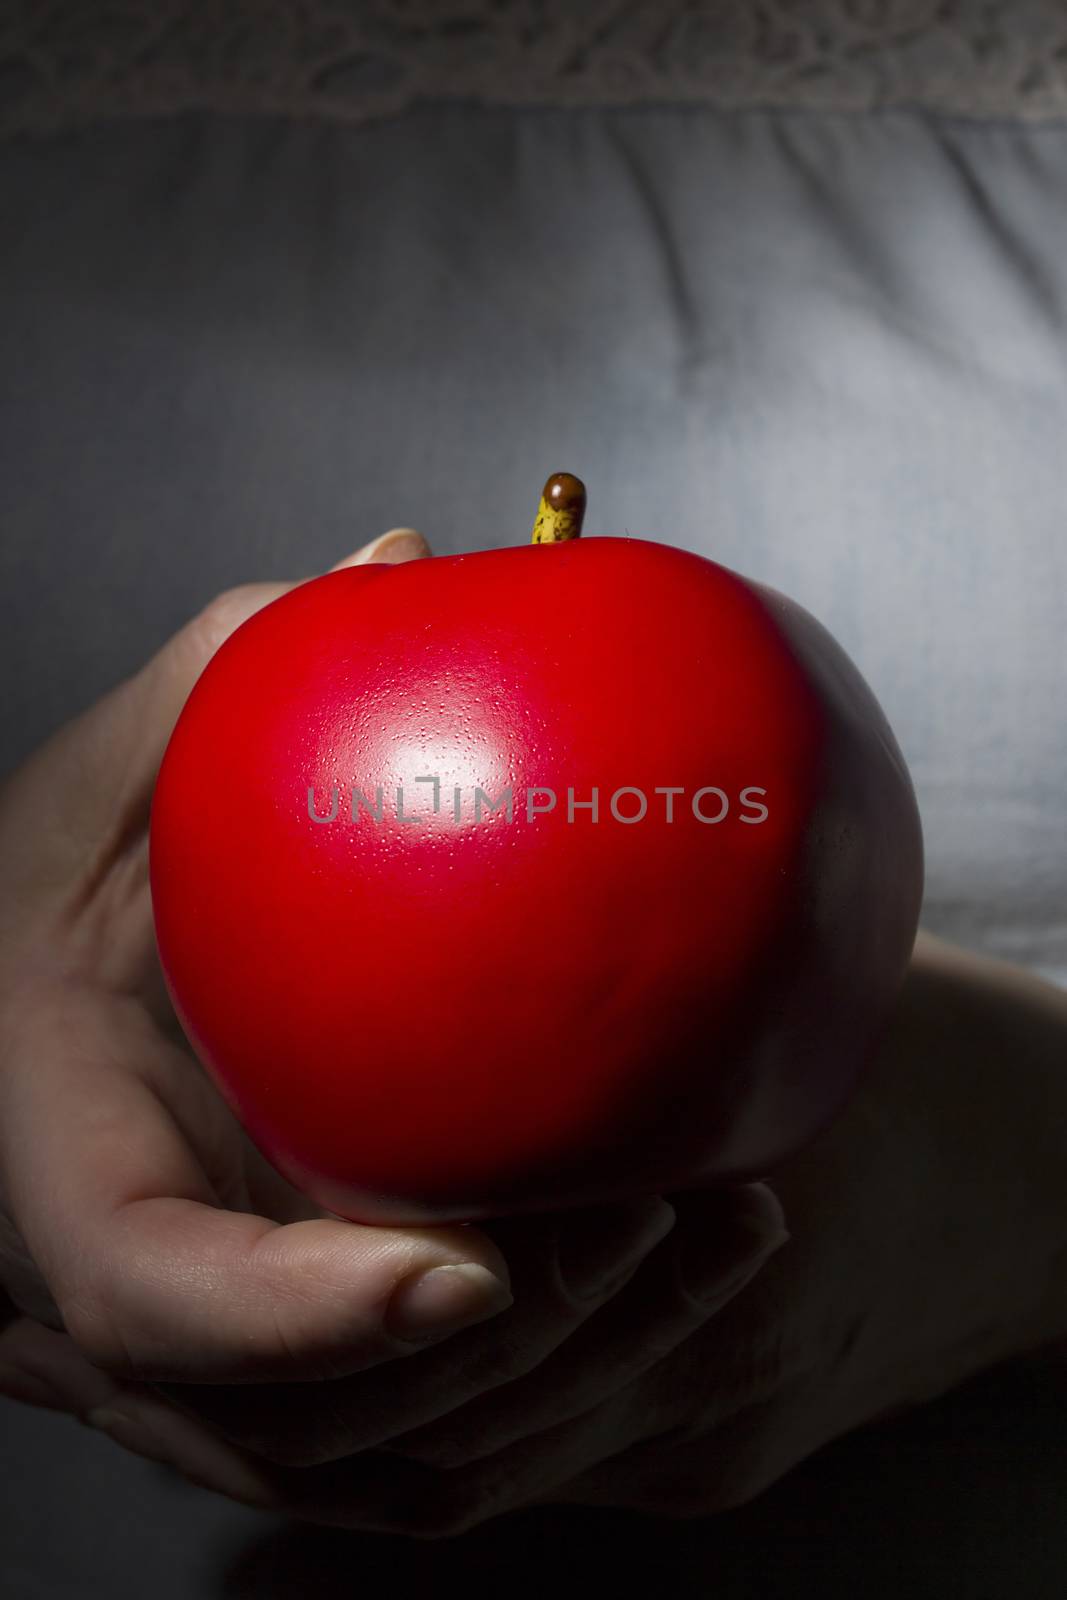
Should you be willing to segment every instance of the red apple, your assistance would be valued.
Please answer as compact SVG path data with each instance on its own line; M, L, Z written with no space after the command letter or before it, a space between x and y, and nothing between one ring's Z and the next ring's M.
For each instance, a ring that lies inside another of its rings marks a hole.
M167 749L152 804L151 881L160 959L175 1009L194 1047L257 1144L281 1171L330 1211L363 1221L414 1224L543 1210L762 1174L810 1139L844 1102L872 1052L911 952L922 888L921 835L913 792L898 746L871 692L834 639L800 606L699 556L638 538L600 537L336 572L301 585L251 618L222 646L194 688Z

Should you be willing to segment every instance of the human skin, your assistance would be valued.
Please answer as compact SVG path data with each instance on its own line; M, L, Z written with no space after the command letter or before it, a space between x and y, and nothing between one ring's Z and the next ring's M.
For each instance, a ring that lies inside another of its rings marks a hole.
M674 1516L704 1514L748 1499L825 1441L871 1419L938 1394L982 1367L1062 1338L1067 1317L1067 1200L1062 1131L1067 1110L1067 995L1023 973L922 936L876 1065L843 1115L766 1183L651 1198L631 1205L469 1227L392 1229L337 1222L290 1188L253 1150L182 1041L156 962L147 881L147 826L152 780L171 727L196 676L225 635L287 585L252 585L218 598L139 673L50 740L0 790L0 1275L15 1312L0 1333L0 1394L76 1413L130 1448L235 1498L315 1520L427 1536L455 1533L517 1506L546 1501L627 1506ZM427 554L419 536L395 532L348 560L411 559ZM446 1270L417 1290L404 1287L435 1266Z

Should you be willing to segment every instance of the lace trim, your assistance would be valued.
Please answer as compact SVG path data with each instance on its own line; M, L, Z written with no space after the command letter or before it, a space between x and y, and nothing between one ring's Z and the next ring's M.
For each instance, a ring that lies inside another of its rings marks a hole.
M1067 9L1062 0L361 0L27 0L6 0L0 11L0 134L55 131L86 122L196 110L325 118L356 123L395 114L419 102L461 99L488 106L702 104L727 108L756 105L850 111L910 107L963 116L1004 116L1043 119L1067 116Z

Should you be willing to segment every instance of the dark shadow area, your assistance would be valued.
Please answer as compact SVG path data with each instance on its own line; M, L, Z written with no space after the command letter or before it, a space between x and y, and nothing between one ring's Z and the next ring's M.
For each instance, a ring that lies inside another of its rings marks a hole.
M583 1592L643 1593L678 1600L714 1594L717 1600L787 1600L803 1594L869 1600L951 1596L974 1600L1061 1600L1067 1566L1067 1526L1062 1513L1067 1486L1067 1367L1053 1357L989 1373L935 1404L836 1442L745 1508L700 1521L674 1522L631 1513L559 1507L512 1514L454 1540L421 1541L287 1524L248 1544L222 1577L219 1593L228 1600L333 1600L368 1592L379 1580L400 1594L491 1593L513 1600Z

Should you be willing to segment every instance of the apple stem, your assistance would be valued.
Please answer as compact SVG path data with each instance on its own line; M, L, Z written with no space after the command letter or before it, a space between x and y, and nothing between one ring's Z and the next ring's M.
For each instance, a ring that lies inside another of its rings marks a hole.
M581 480L569 473L555 473L549 477L543 489L532 533L532 543L561 543L579 538L586 505L586 490Z

